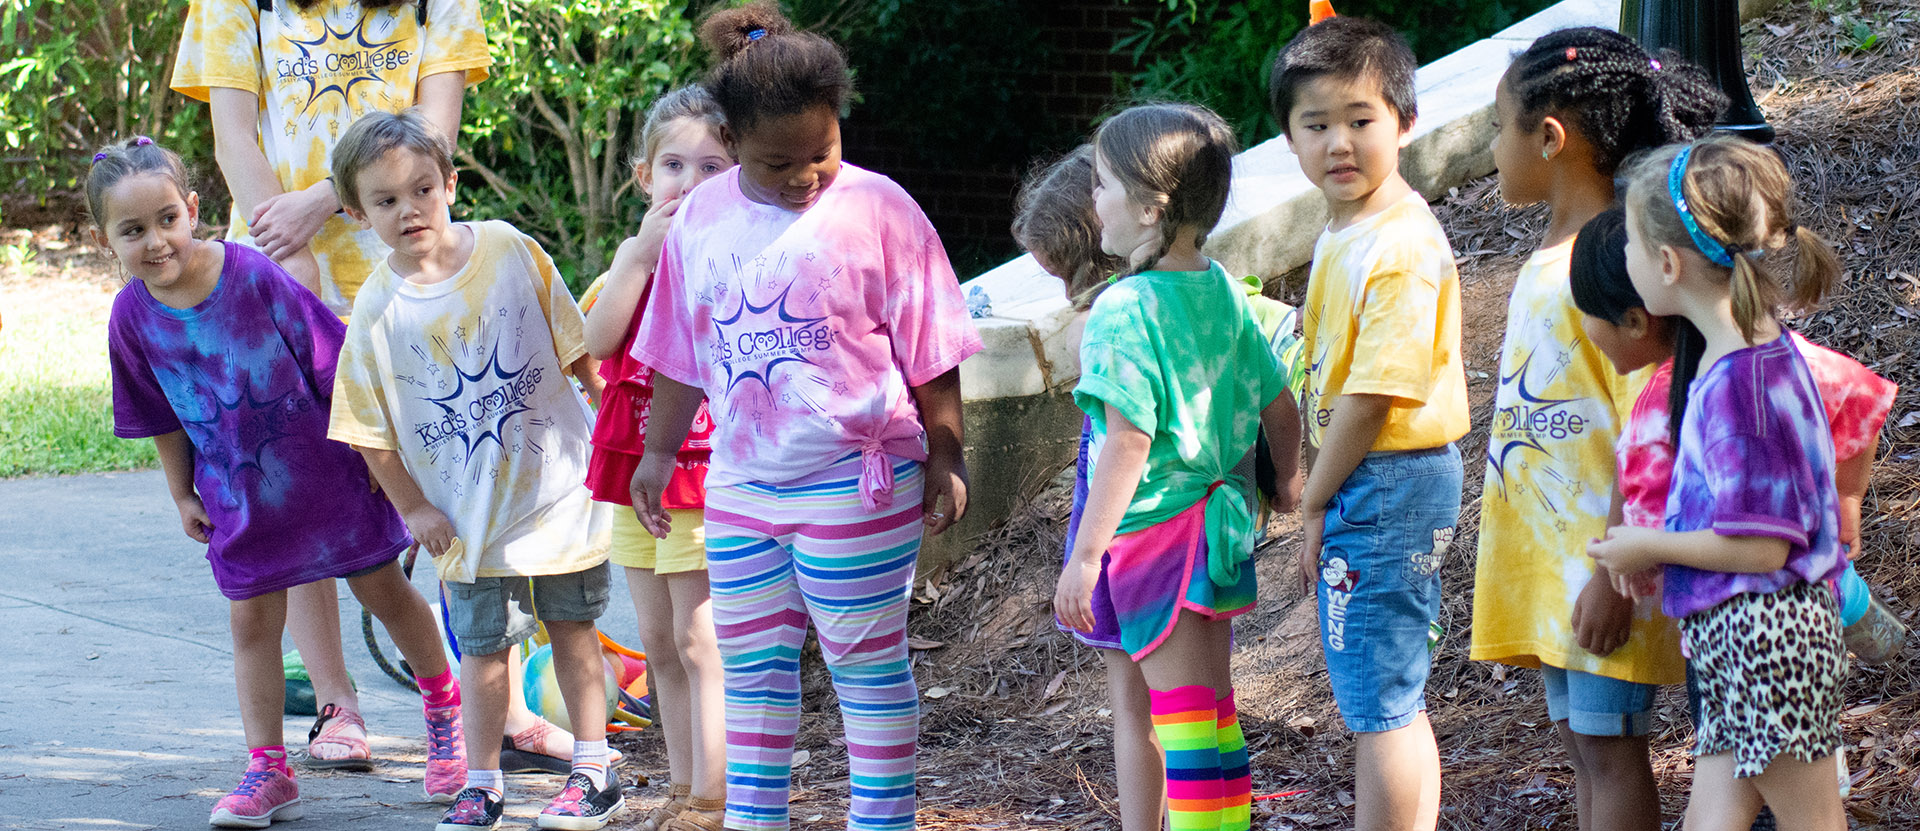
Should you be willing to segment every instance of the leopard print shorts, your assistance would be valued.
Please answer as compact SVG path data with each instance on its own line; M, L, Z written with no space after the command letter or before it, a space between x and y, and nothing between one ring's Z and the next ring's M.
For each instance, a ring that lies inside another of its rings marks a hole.
M1759 775L1777 755L1785 753L1808 763L1832 754L1841 746L1839 720L1845 660L1837 602L1830 587L1800 582L1771 594L1742 594L1678 622L1690 653L1689 668L1695 672L1701 699L1694 751L1696 756L1734 753L1736 778Z

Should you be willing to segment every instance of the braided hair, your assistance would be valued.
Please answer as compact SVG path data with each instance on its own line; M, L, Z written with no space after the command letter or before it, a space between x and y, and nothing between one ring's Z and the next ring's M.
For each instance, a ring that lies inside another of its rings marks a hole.
M853 90L851 73L839 47L820 35L795 30L773 0L757 0L744 6L715 11L700 25L700 37L717 60L703 84L723 113L727 124L738 133L750 132L761 119L789 116L820 106L830 107L837 117L845 111Z
M1103 122L1093 141L1098 155L1135 203L1161 208L1162 239L1156 254L1126 264L1126 275L1144 272L1166 256L1181 228L1196 228L1195 246L1200 246L1221 218L1230 191L1233 159L1238 144L1230 127L1213 111L1193 104L1159 103L1132 107Z
M1595 148L1595 160L1601 173L1610 176L1635 152L1675 142L1689 141L1708 133L1728 103L1726 98L1702 71L1671 52L1654 57L1625 35L1604 28L1585 27L1557 30L1539 38L1513 60L1503 80L1518 108L1519 126L1531 133L1548 113L1563 118Z

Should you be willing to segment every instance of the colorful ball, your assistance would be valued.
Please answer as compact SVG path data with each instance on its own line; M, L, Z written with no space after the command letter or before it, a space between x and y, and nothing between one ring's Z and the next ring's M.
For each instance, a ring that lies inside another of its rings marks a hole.
M551 645L542 645L528 656L524 664L523 691L526 703L530 710L570 733L574 730L553 669ZM615 669L602 660L602 666L605 683L607 713L611 713L619 700L621 689Z

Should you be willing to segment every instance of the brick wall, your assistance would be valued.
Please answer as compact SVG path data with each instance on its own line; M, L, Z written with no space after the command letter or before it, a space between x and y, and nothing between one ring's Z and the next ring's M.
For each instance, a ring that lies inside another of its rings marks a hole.
M844 155L848 160L896 179L916 199L939 231L963 280L998 263L1016 251L1007 229L1011 221L1013 199L1022 175L1034 159L1019 159L958 169L937 159L911 158L895 138L914 126L887 122L883 113L858 108L843 126ZM1113 42L1132 28L1131 19L1150 7L1124 5L1118 0L1059 0L1047 3L1036 21L1049 50L1046 72L1025 82L1014 106L1042 108L1048 133L1037 142L1045 154L1057 155L1087 138L1092 120L1121 99L1115 89L1132 70L1130 56L1110 52Z

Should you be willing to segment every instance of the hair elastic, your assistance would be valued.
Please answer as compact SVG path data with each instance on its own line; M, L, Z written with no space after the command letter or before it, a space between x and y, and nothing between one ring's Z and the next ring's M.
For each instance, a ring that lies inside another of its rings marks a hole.
M1565 58L1569 63L1577 59L1577 48L1569 46L1565 51Z
M1683 191L1686 167L1694 148L1689 146L1679 152L1670 167L1668 179L1668 188L1670 197L1684 226L1697 249L1711 261L1723 267L1732 267L1734 263L1733 254L1728 247L1714 239L1700 228L1691 212Z
M1651 58L1649 62L1652 71L1657 72L1661 71L1663 67L1660 61L1656 58Z
M153 145L153 139L144 135L136 135L132 140L131 145L136 147ZM92 162L96 164L101 161L107 158L107 151L100 151L93 155Z
M757 27L750 30L745 34L749 42L757 41L765 37L769 32L763 27Z

